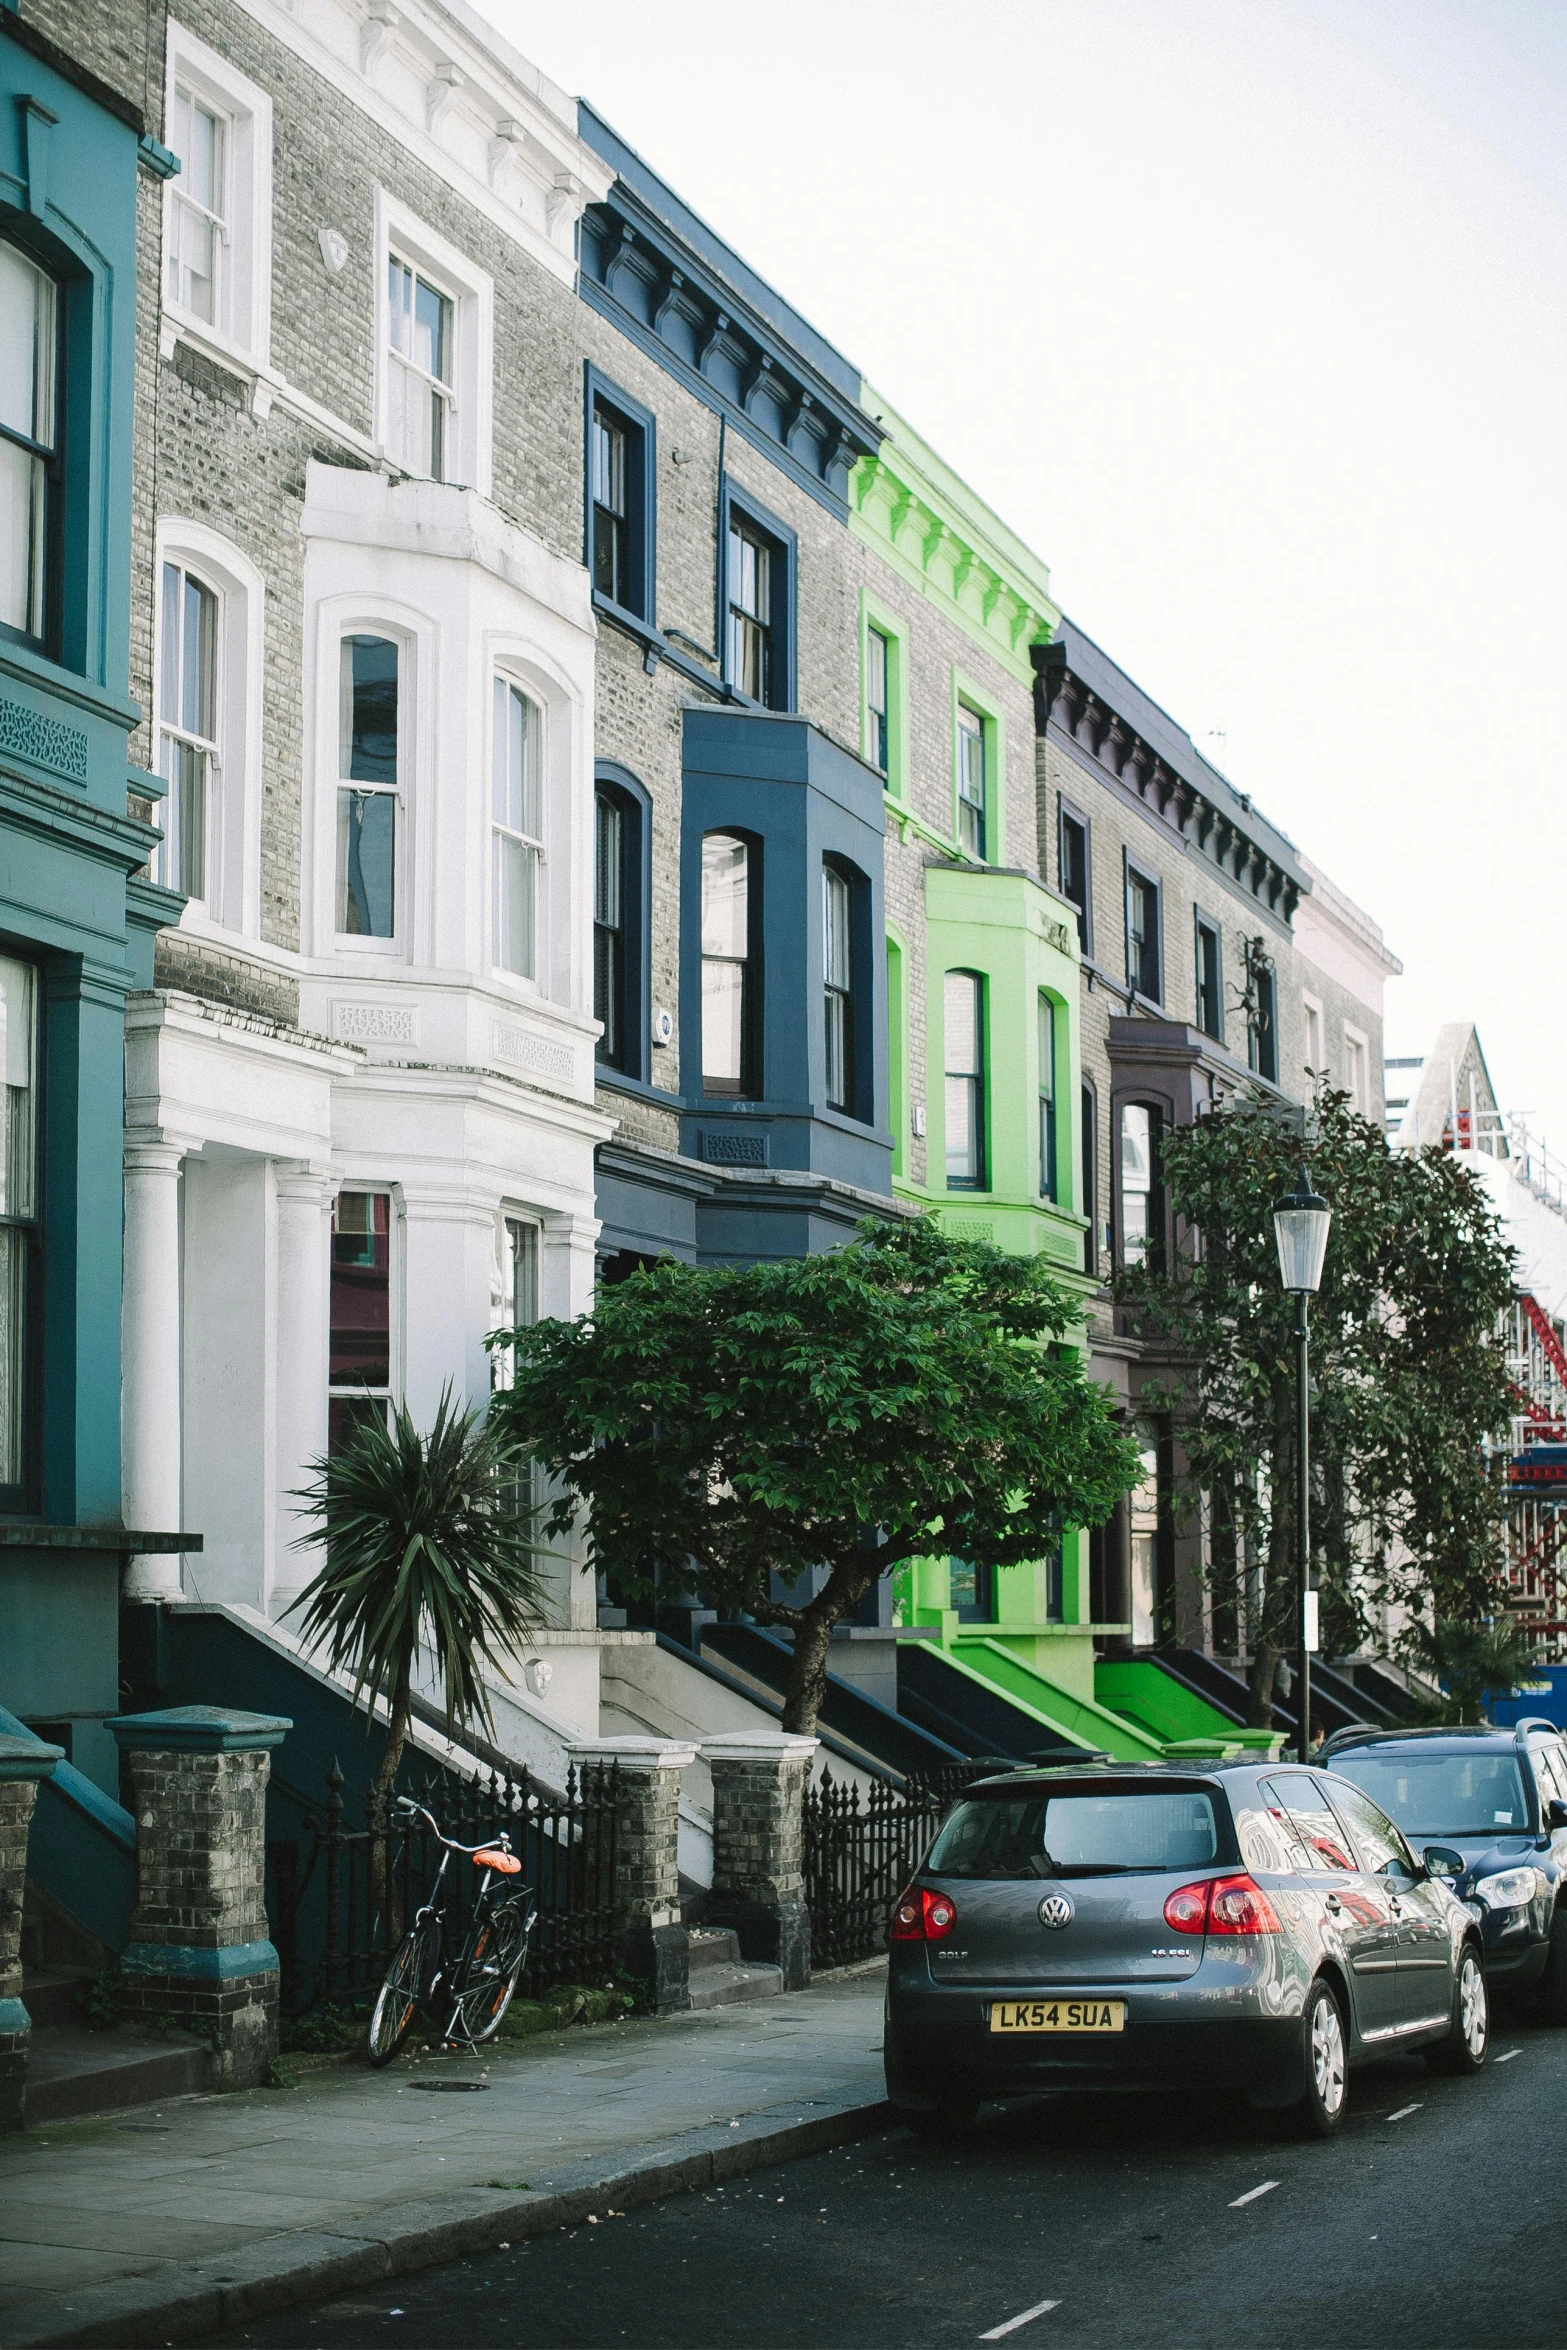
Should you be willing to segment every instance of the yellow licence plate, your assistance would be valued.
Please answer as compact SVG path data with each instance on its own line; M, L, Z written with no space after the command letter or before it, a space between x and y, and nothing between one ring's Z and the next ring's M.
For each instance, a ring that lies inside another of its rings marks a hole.
M992 2033L1014 2032L1116 2033L1124 2030L1126 2005L1124 2001L1036 1999L1032 2000L992 2002L989 2012L989 2028Z

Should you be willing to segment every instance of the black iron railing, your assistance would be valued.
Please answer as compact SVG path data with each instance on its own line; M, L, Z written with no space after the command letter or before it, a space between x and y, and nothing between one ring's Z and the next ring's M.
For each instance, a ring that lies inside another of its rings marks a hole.
M886 1949L891 1907L924 1856L953 1797L945 1791L910 1783L905 1789L879 1781L863 1792L857 1784L836 1782L828 1772L806 1790L804 1806L805 1896L811 1916L813 1967L824 1968L851 1964Z
M390 1952L430 1890L442 1852L423 1820L380 1816L372 1795L362 1826L346 1818L343 1772L333 1763L320 1806L297 1805L297 1834L268 1843L269 1912L281 1966L283 2011L296 2017L324 2004L347 2004L373 1989L383 1976ZM538 1921L521 1990L534 1997L558 1982L600 1982L615 1971L619 1959L613 1909L618 1783L614 1766L570 1771L565 1793L543 1788L526 1774L460 1780L447 1771L398 1787L431 1810L447 1837L469 1846L507 1833L536 1893ZM454 1858L445 1878L446 1931L452 1948L465 1933L480 1878L469 1862Z

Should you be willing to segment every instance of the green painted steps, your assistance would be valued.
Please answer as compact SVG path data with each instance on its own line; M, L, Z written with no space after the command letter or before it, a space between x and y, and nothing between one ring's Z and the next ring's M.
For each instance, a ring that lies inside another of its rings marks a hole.
M1233 1750L1273 1755L1279 1751L1284 1733L1245 1729L1157 1657L1098 1658L1093 1674L1097 1701L1166 1746L1194 1741L1216 1741Z
M1023 1663L1002 1640L977 1629L974 1634L961 1634L940 1652L953 1671L965 1673L999 1691L1027 1718L1042 1728L1050 1739L1088 1753L1107 1753L1116 1761L1159 1760L1164 1755L1163 1741L1095 1700L1080 1698Z

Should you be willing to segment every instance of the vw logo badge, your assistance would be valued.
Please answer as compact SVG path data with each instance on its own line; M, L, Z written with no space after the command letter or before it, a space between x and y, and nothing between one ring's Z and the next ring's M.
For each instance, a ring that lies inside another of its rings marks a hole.
M1041 1923L1047 1928L1057 1930L1066 1927L1074 1914L1072 1902L1066 1894L1058 1892L1046 1897L1040 1904L1038 1913Z

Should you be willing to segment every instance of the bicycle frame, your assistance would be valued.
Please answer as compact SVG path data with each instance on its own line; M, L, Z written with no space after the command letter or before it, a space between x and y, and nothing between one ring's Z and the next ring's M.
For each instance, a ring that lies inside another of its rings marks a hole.
M511 1854L510 1838L504 1834L467 1848L444 1836L430 1811L407 1797L398 1800L397 1808L405 1818L422 1817L443 1852L426 1901L417 1909L411 1930L423 1936L423 1951L417 1998L434 2019L436 1995L443 1989L455 2001L441 2037L449 2045L469 2038L458 2030L467 1975L479 1934L503 1905L491 1900L498 1873L490 1867L483 1868L469 1929L451 1967L446 1966L445 1909L440 1898L453 1854L470 1858L492 1849ZM530 1935L535 1916L532 1885L518 1879L511 1900L528 1905L524 1931Z

